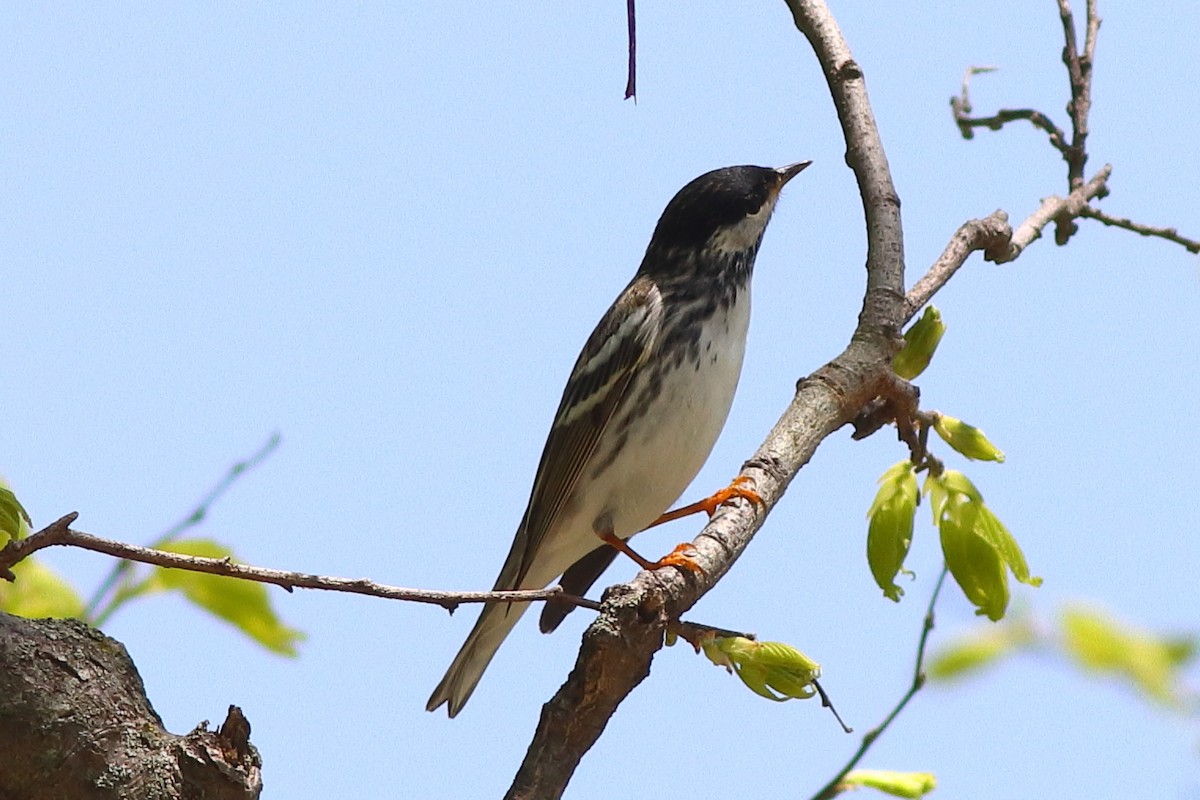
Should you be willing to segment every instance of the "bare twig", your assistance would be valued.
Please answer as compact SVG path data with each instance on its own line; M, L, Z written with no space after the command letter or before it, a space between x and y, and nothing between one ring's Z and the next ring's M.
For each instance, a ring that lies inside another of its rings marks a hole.
M1065 238L1059 238L1066 225L1073 225L1073 219L1079 216L1092 199L1103 197L1108 193L1107 180L1111 174L1111 165L1106 165L1086 183L1066 197L1051 196L1044 199L1038 209L1017 227L1013 234L1010 250L1004 258L996 259L998 263L1014 260L1030 244L1041 236L1044 228L1052 221L1056 223L1056 243L1061 245L1066 243Z
M997 210L985 218L971 220L960 226L948 243L943 253L907 293L905 305L905 321L911 320L949 280L973 252L983 250L985 259L992 261L1006 260L1012 235L1007 216L1003 211Z
M984 127L997 132L1006 124L1014 121L1025 120L1047 133L1051 144L1066 157L1068 150L1065 132L1052 122L1047 115L1033 109L1002 109L992 116L984 117L971 117L973 107L969 98L970 81L974 75L996 71L997 67L985 67L973 66L964 71L960 96L950 98L953 116L963 138L969 140L974 138L974 128Z
M965 72L960 96L950 99L955 122L964 138L972 139L974 127L985 127L998 131L1007 121L1026 120L1047 133L1053 147L1061 153L1068 166L1069 199L1049 198L1021 229L1014 236L1016 245L1008 254L988 259L999 263L1013 260L1031 239L1023 235L1031 233L1038 235L1049 221L1055 222L1055 243L1064 244L1079 230L1075 220L1080 217L1095 219L1105 224L1164 239L1181 245L1194 253L1200 252L1200 241L1182 236L1173 228L1151 226L1107 214L1078 199L1089 192L1099 175L1085 183L1085 169L1088 158L1086 147L1092 98L1092 81L1095 52L1101 20L1097 12L1097 0L1087 0L1084 42L1081 52L1078 43L1075 21L1069 0L1057 0L1065 43L1062 58L1067 70L1070 86L1070 99L1066 107L1071 119L1071 134L1069 143L1066 133L1041 112L1033 109L1001 110L992 116L970 117L972 108L969 97L970 80L975 74L991 71L991 67L971 67ZM1096 197L1107 195L1107 188L1102 186ZM1100 173L1110 172L1112 168L1106 166Z
M880 724L865 734L859 747L838 773L821 789L813 796L812 800L829 800L845 790L841 782L849 772L855 768L874 743L883 734L916 694L925 684L924 660L929 636L934 627L934 610L948 571L944 566L931 596L923 622L922 630L919 638L912 680L909 688Z
M1135 222L1129 219L1108 214L1090 205L1083 208L1080 212L1080 216L1096 220L1108 226L1117 227L1137 233L1143 236L1160 238L1184 246L1189 252L1200 254L1200 241L1181 236L1175 228L1156 227Z
M281 440L279 433L274 433L256 452L242 461L235 463L217 483L213 485L190 512L155 538L152 545L159 547L175 540L189 529L203 521L216 501L241 477L261 464L275 451ZM93 624L111 614L114 596L113 591L131 572L133 565L131 561L118 561L94 592L85 607L82 618ZM104 609L100 610L101 602L108 601Z
M1072 122L1072 140L1064 155L1068 163L1069 187L1073 191L1082 186L1087 158L1086 141L1089 132L1088 121L1091 105L1091 82L1097 34L1100 23L1096 8L1096 0L1087 0L1086 9L1087 16L1084 49L1080 52L1077 42L1074 19L1069 0L1058 0L1059 12L1063 27L1065 43L1063 61L1067 68L1071 91L1071 99L1067 106Z
M627 84L625 90L624 99L634 98L636 104L636 23L635 0L627 0L628 57L627 76Z
M737 637L752 640L757 640L757 635L750 632L742 632L696 623L680 620L672 620L667 623L667 633L677 636L690 644L697 653L701 651L706 640L719 637Z
M297 588L337 591L391 599L440 605L451 612L462 603L475 603L555 600L599 610L599 603L565 593L557 586L542 590L474 592L460 592L404 588L379 584L366 579L348 579L237 564L228 559L197 557L137 546L106 539L68 528L78 514L72 513L23 540L9 542L0 552L0 576L13 580L11 567L33 553L50 546L64 545L78 547L120 558L166 568L181 569L277 585L290 592Z
M1065 134L1042 112L1032 109L1002 109L988 117L970 117L962 115L952 99L952 105L955 111L955 120L964 139L973 139L973 130L977 127L985 127L994 131L1000 130L1004 124L1015 121L1026 120L1049 135L1049 143L1066 156L1068 152L1068 146L1065 141Z

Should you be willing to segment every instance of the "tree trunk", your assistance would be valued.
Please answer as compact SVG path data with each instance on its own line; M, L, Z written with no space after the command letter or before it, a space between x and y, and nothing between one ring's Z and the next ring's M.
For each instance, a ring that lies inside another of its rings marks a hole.
M258 798L261 790L261 759L249 739L250 726L238 708L231 706L224 724L214 733L203 723L185 737L167 732L146 696L142 680L123 645L76 620L31 620L0 613L0 800L108 800L112 798L201 798L213 800Z

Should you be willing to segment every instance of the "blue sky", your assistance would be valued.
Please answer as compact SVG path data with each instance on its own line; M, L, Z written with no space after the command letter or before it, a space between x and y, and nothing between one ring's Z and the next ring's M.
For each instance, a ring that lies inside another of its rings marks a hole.
M838 353L849 337L861 300L865 248L858 197L823 78L783 3L641 3L639 101L624 103L624 3L223 4L9 4L0 9L0 257L7 283L0 465L39 526L75 509L83 531L143 542L180 516L229 465L279 430L282 448L215 508L200 533L229 542L245 562L436 589L489 587L510 543L565 376L593 324L634 271L662 206L689 179L718 165L815 161L785 192L758 260L751 339L739 393L724 435L688 497L724 486L784 409L796 380ZM1042 240L1013 265L972 263L936 298L950 329L921 387L925 404L982 426L1008 455L1007 464L964 467L1023 546L1042 589L1017 588L1015 602L1043 614L1081 597L1151 630L1200 629L1196 493L1198 261L1179 247L1086 223L1067 249ZM546 638L527 620L508 641L459 719L425 713L424 703L476 614L333 594L274 592L280 613L309 634L298 660L275 658L173 598L153 598L114 618L107 631L127 645L168 728L182 733L241 704L265 759L266 796L496 797L509 785L544 703L572 665L586 613ZM1029 125L961 141L946 102L972 63L1002 68L975 81L976 109L1035 106L1065 125L1061 30L1051 0L836 5L834 9L863 68L903 205L909 282L916 281L961 221L1003 207L1017 222L1066 182L1058 156ZM899 606L882 599L865 563L865 518L878 475L905 454L887 432L857 444L843 430L826 441L732 573L693 612L694 619L793 643L823 664L824 684L849 724L866 731L903 692L939 554L933 529L919 526L910 563L918 577ZM1119 686L1084 680L1054 661L1023 657L966 685L922 693L864 765L936 772L944 797L1082 796L1194 796L1199 779L1196 726L1147 707ZM816 703L768 704L684 648L664 651L578 770L567 796L727 796L731 785L808 797L857 746ZM1108 210L1200 236L1200 120L1194 108L1196 6L1187 0L1141 5L1103 2L1089 166L1114 163ZM53 552L45 560L86 589L110 566L98 554ZM980 624L952 591L941 606L935 643ZM639 538L640 551L662 553L700 528L689 520ZM611 583L634 574L619 563Z

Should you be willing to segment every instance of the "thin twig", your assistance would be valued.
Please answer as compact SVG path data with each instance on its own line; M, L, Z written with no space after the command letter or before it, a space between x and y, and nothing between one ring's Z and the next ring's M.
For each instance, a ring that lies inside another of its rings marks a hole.
M1107 181L1111 174L1112 169L1111 165L1106 165L1087 182L1066 197L1051 196L1044 199L1038 209L1014 230L1009 254L997 263L1014 260L1034 241L1040 237L1044 228L1051 222L1059 223L1056 232L1056 243L1065 245L1065 240L1060 235L1065 224L1076 218L1092 199L1107 196Z
M1072 141L1065 154L1068 165L1069 187L1073 191L1082 186L1087 158L1086 141L1089 132L1088 123L1091 105L1091 81L1096 41L1100 20L1096 12L1096 0L1087 0L1087 16L1084 49L1080 52L1077 41L1074 19L1069 0L1057 0L1064 33L1065 46L1063 53L1063 61L1067 68L1071 91L1071 99L1067 107L1072 119Z
M865 734L858 749L837 774L821 789L813 796L812 800L829 800L844 790L840 783L850 771L855 768L876 740L883 734L916 694L925 684L924 660L929 636L934 627L934 609L948 573L947 569L944 565L928 604L918 644L912 681L907 691L879 725Z
M189 529L199 524L207 515L212 506L239 478L264 462L280 444L280 434L276 432L251 456L231 466L224 476L202 497L193 510L160 534L152 543L159 547L176 539ZM110 594L119 582L134 568L131 561L120 561L115 564L90 598L83 613L83 619L94 624L98 618L110 616L113 604L111 599L104 611L98 612L100 605Z
M635 0L627 0L628 59L627 74L627 84L625 90L624 99L634 98L636 104L636 23Z
M997 130L1010 121L1026 120L1048 134L1051 143L1062 155L1068 166L1068 184L1071 195L1066 199L1051 197L1013 234L1014 246L998 257L984 256L1000 264L1015 259L1029 242L1038 237L1047 223L1055 222L1055 242L1064 245L1079 230L1075 220L1079 217L1095 219L1105 224L1177 243L1194 253L1200 253L1200 241L1179 235L1175 229L1147 225L1107 214L1078 199L1093 190L1099 175L1112 169L1107 166L1090 181L1085 183L1085 168L1088 158L1086 143L1089 132L1094 57L1101 21L1097 11L1097 0L1086 0L1086 17L1083 50L1079 49L1074 17L1069 0L1057 0L1065 44L1062 57L1070 82L1070 98L1067 108L1071 121L1071 135L1069 143L1066 133L1041 112L1033 109L1004 109L989 117L971 117L972 108L969 95L970 81L975 74L992 71L992 67L970 67L965 72L960 96L951 98L954 120L964 138L971 139L976 126ZM1107 186L1100 186L1098 198L1107 194ZM931 296L928 287L923 287L922 296Z
M743 638L751 640L757 640L757 635L750 632L735 631L713 626L681 620L674 620L667 623L667 633L677 636L690 644L697 653L701 652L704 642L712 638Z
M959 96L950 98L953 116L963 138L969 140L974 138L974 128L982 127L997 131L1009 122L1025 120L1047 133L1051 144L1066 157L1068 150L1065 132L1050 120L1048 116L1041 112L1033 109L1002 109L992 116L984 117L971 117L973 109L969 96L970 82L973 75L997 71L996 67L971 66L965 71Z
M181 569L277 585L289 591L300 588L345 592L397 600L435 604L452 611L461 603L475 603L555 600L597 610L600 603L564 593L558 585L544 590L471 592L412 589L379 584L370 580L341 578L237 564L228 559L197 557L137 546L106 539L68 528L78 514L71 513L42 530L20 541L10 541L0 552L0 576L11 576L11 566L42 548L61 545L77 547L159 567Z
M1127 218L1119 217L1109 214L1089 205L1080 211L1080 216L1096 220L1108 226L1116 227L1135 232L1143 236L1160 238L1184 246L1190 253L1200 253L1200 241L1188 238L1179 234L1175 228L1156 227L1135 222Z

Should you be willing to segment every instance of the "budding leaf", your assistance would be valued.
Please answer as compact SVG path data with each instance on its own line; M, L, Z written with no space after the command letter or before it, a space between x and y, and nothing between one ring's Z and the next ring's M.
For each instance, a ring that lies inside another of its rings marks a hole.
M146 583L146 590L173 590L182 592L190 601L216 616L230 623L271 651L283 655L293 656L297 655L296 644L305 637L302 632L284 625L273 609L266 588L259 583L222 576L184 570L156 567ZM231 558L232 554L230 550L217 542L205 539L186 539L163 544L160 549L181 554L211 558Z
M0 547L5 543L5 538L13 540L20 540L29 535L31 522L29 515L4 480L0 477Z
M1182 685L1181 670L1195 655L1196 640L1162 637L1126 626L1099 612L1078 607L1065 610L1062 616L1064 646L1069 655L1086 669L1119 677L1156 701L1172 707L1186 707L1187 689Z
M922 373L928 366L946 329L939 311L933 306L927 306L922 316L904 334L905 345L893 360L893 369L898 376L907 380L912 380Z
M760 696L780 702L792 699L807 699L816 693L813 683L820 675L820 666L792 646L777 642L761 642L742 637L716 637L702 644L703 651L713 663L736 673L746 686Z
M935 654L928 664L927 673L932 679L948 681L961 678L992 665L1008 654L1036 644L1036 634L1028 619L1019 619L1009 624L976 629L952 642Z
M868 562L875 581L889 599L898 602L904 591L894 583L895 576L903 571L903 564L911 544L915 515L919 494L913 466L910 461L904 461L890 467L879 480L880 488L868 513L869 525L867 545Z
M83 601L67 581L35 559L27 558L12 567L16 580L12 583L0 579L0 610L19 616L30 618L77 618L81 616L84 608Z
M1001 462L1005 460L1004 453L988 440L981 430L958 419L940 413L935 415L934 428L941 438L955 450L969 459Z
M844 776L840 783L845 789L861 786L873 788L897 797L908 798L919 798L936 789L936 779L932 773L904 772L881 770L852 770Z
M1009 570L1021 582L1035 586L1041 585L1041 578L1031 576L1023 554L1012 535L987 506L977 488L960 472L949 470L938 476L928 478L925 489L930 495L947 567L966 596L976 607L976 613L997 621L1005 615L1009 599L1008 576Z

